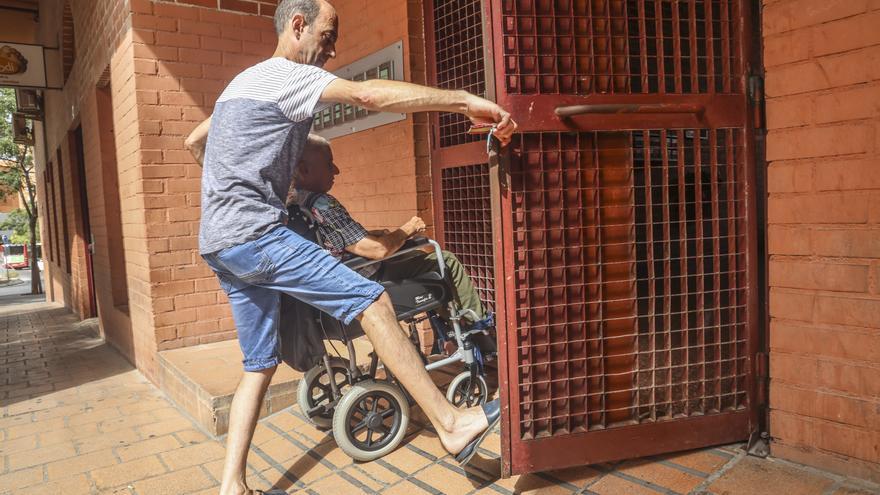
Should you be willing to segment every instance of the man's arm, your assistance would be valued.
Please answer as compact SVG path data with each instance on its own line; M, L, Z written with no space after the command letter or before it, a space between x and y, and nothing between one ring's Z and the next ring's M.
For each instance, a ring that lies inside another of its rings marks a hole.
M510 118L510 114L495 103L463 91L455 90L442 90L399 81L377 79L360 82L349 81L344 79L336 79L327 85L319 100L327 102L345 103L377 111L407 113L426 111L440 111L460 113L466 115L475 123L493 123L497 125L495 134L505 146L516 129L516 123Z
M376 260L384 258L393 254L403 245L405 241L415 234L425 231L425 223L418 217L414 217L396 230L386 234L382 235L369 234L354 244L350 245L345 248L350 253L370 259Z
M184 143L185 148L189 150L200 166L202 166L211 120L210 116L197 126L186 139Z

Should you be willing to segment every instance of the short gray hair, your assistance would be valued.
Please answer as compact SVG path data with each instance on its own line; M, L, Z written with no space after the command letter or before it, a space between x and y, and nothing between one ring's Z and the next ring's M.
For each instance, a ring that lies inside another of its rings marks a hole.
M307 25L314 23L320 13L321 5L320 0L281 0L276 9L274 17L274 21L276 33L280 36L295 14L302 14Z

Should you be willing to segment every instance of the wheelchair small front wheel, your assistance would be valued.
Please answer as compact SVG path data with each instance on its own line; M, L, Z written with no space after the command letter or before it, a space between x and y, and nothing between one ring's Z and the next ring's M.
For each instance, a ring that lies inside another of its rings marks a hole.
M446 396L448 401L456 407L470 407L485 404L488 398L488 387L484 376L478 374L474 380L470 371L464 371L455 377L450 383L448 387Z
M333 435L339 447L354 460L364 462L380 458L396 449L405 437L409 419L409 404L403 392L398 386L384 381L364 380L351 387L340 400L333 415Z
M333 410L331 405L337 398L332 397L332 389L330 385L331 375L341 396L348 388L350 371L349 370L349 360L335 356L330 358L331 373L328 374L323 362L308 370L300 380L297 391L297 402L302 412L311 423L318 428L327 429L332 426ZM319 406L325 406L326 410L311 417L308 412Z

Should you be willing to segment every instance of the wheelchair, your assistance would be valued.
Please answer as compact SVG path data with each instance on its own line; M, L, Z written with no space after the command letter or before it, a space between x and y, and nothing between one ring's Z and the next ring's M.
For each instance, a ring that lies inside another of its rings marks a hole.
M336 355L325 353L321 363L308 370L300 380L297 396L298 405L312 424L321 429L331 429L338 446L355 461L369 461L377 459L396 449L406 436L412 398L388 369L379 377L381 364L375 352L370 352L369 366L358 366L353 340L365 334L357 320L346 326L327 314L321 313L320 320L324 339L328 340ZM463 329L463 316L477 317L472 311L459 309L452 296L452 287L445 275L446 269L439 244L429 238L412 238L393 255L383 260L371 260L357 257L343 262L351 268L358 270L382 261L414 253L431 246L437 255L438 265L436 270L408 279L379 281L390 297L398 321L406 327L411 341L421 356L426 369L430 371L456 363L462 363L464 368L449 384L446 397L455 407L480 405L486 402L489 392L484 370L484 357L478 342L486 342L488 331L484 328ZM431 323L436 345L441 348L447 340L457 344L457 350L449 356L431 363L421 350L416 325L427 320ZM348 358L344 358L332 344L335 340L346 346ZM445 307L449 318L443 318L437 311Z

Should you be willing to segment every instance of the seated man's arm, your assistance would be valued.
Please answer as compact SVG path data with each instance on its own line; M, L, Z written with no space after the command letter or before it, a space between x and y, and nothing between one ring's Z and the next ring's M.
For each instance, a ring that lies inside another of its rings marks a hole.
M418 217L414 217L396 230L386 234L378 235L374 232L369 233L357 242L353 244L346 246L346 251L365 258L376 260L387 257L395 253L404 243L408 239L413 235L425 231L425 223Z

